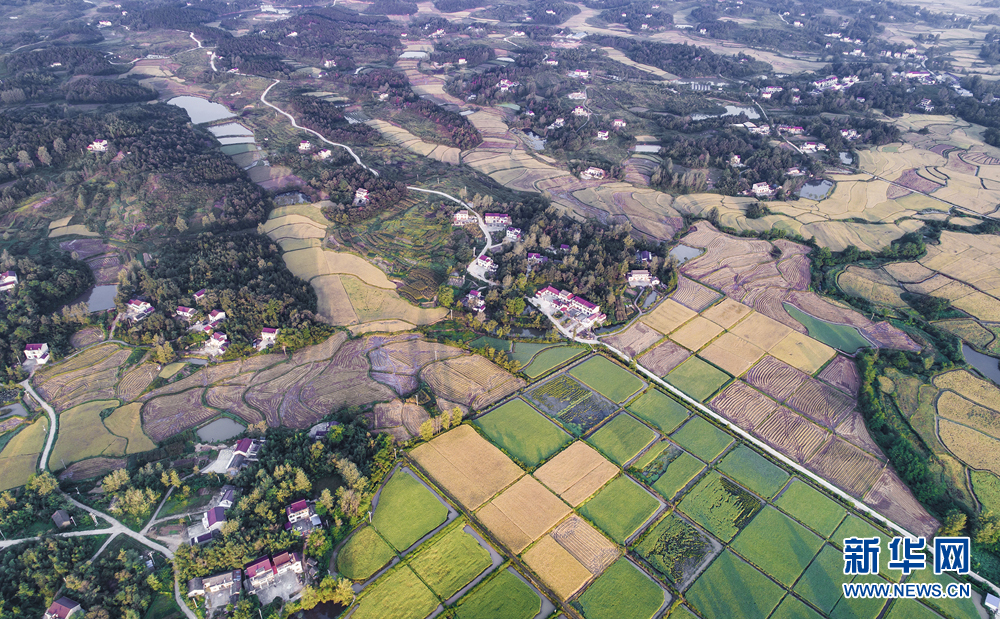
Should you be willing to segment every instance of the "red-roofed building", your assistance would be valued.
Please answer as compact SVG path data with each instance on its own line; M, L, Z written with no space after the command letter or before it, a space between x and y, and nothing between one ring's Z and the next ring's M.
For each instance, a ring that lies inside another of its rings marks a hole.
M284 552L273 557L273 567L276 574L280 575L288 571L291 571L297 574L301 574L303 570L301 556L296 553Z
M512 222L511 216L507 214L497 213L484 213L485 225L500 225L509 226Z
M263 327L261 333L261 347L264 348L275 344L279 330L275 328Z
M224 321L226 318L226 312L219 310L214 310L209 313L208 318L208 323L213 324Z
M202 300L200 299L204 298L207 293L206 289L202 289L193 294L193 298L197 301Z
M253 561L244 568L248 585L247 589L250 594L254 594L257 590L268 586L273 583L275 575L274 567L270 558L266 556Z
M80 604L64 596L54 601L48 608L42 619L66 619L72 615L82 610Z
M30 343L25 346L24 353L27 360L34 360L39 365L44 365L50 360L48 343Z
M176 311L176 315L180 318L185 320L189 320L193 319L196 311L192 308L183 306L178 306Z
M303 519L308 519L315 513L312 507L305 499L294 502L286 508L286 512L289 523L294 523Z

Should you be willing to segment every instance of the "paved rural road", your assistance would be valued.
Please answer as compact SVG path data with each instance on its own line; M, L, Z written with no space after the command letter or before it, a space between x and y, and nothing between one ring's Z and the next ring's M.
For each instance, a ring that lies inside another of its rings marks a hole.
M48 415L50 423L45 446L40 459L38 466L41 471L47 470L47 463L57 432L57 418L53 408L38 395L30 385L30 378L19 383L42 407Z
M314 135L326 143L347 150L359 165L363 167L374 175L379 176L378 172L364 164L361 159L349 146L331 141L316 131L298 125L293 116L267 101L265 97L272 88L281 81L276 79L272 84L267 87L260 97L260 101L269 107L275 110L287 118L295 128L302 130Z

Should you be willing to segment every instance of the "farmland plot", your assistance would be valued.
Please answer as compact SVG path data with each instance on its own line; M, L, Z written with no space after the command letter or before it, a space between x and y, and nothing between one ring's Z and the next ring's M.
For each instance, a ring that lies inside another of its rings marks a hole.
M666 381L698 401L704 401L719 390L729 379L729 375L697 357L691 357L681 364L666 376Z
M706 462L711 462L728 448L733 441L733 437L724 431L719 429L700 416L694 416L679 429L671 435L671 439L691 453Z
M403 552L425 535L444 523L448 515L448 508L420 481L407 469L400 469L396 471L382 489L378 503L372 516L372 524L382 537L399 552Z
M638 362L644 367L658 376L663 377L679 365L690 356L690 353L684 348L671 341L666 340L652 348L638 358Z
M611 402L599 395L594 393L566 374L560 374L527 392L524 396L540 410L550 417L560 420L569 431L578 436L588 431L613 414L617 407Z
M538 353L523 370L526 375L534 379L563 364L585 353L582 349L566 346L557 346L547 348Z
M127 439L111 434L102 422L100 414L102 410L109 408L117 408L119 400L98 400L74 407L60 414L59 433L49 460L49 468L64 468L63 461L67 464L90 457L102 455L111 456L124 456Z
M393 569L374 586L367 590L359 597L357 608L351 616L355 619L422 619L431 613L439 604L437 598L406 564Z
M247 387L240 385L225 385L206 388L205 401L209 406L235 414L248 423L257 423L263 420L261 413L247 405L243 400L243 394Z
M709 406L719 414L743 429L753 429L766 419L778 406L776 402L749 386L741 380L735 380L710 401Z
M841 392L814 379L808 378L785 403L789 406L802 413L820 425L832 429L838 425L849 411L855 407L855 402L853 398Z
M710 472L690 491L681 500L679 508L695 522L727 543L748 524L761 507L761 501L737 484L715 472Z
M807 462L807 467L816 472L822 477L843 489L853 496L860 498L870 489L880 475L884 467L883 462L838 437L834 437L827 445Z
M576 507L618 474L620 470L584 442L575 442L537 470L533 475L571 505Z
M624 544L649 521L660 508L659 501L626 476L619 476L602 489L579 508L579 514L593 522L613 540L620 544Z
M634 374L616 364L603 356L595 356L582 363L570 369L568 373L612 401L622 403L639 390L646 384Z
M710 307L702 312L701 316L717 324L721 327L728 330L738 322L752 312L750 308L743 304L726 297L719 303Z
M824 540L772 507L766 508L735 538L730 547L754 565L786 586L791 586L807 567L823 545ZM780 545L773 542L778 539L782 540Z
M726 371L734 376L740 376L745 372L765 354L763 349L740 337L728 332L723 334L700 353L701 357Z
M772 497L788 482L789 474L753 450L743 444L727 454L719 464L718 469L750 490L766 498Z
M667 599L666 594L662 588L626 559L622 558L617 561L577 599L585 619L651 619L660 609Z
M788 457L802 464L812 457L828 439L830 435L828 431L798 415L785 407L778 407L775 412L752 431L755 435Z
M640 320L656 330L665 335L676 329L683 324L698 314L694 311L668 298L650 313L645 315Z
M138 403L131 403L114 410L103 422L110 432L127 440L126 454L133 454L138 453L156 448L156 444L152 442L142 429L140 409L142 405Z
M0 491L11 489L25 484L30 476L35 473L40 454L44 446L49 425L48 418L42 417L30 425L22 428L14 437L10 439L0 452Z
M476 419L474 423L491 441L528 468L534 468L572 440L571 437L521 399L515 399Z
M671 514L660 520L656 525L646 532L635 547L635 551L659 572L668 578L677 588L682 590L690 583L694 576L719 548L712 541L684 519L675 514Z
M1000 475L1000 462L996 457L1000 445L1000 441L992 437L957 423L941 418L938 422L938 431L942 441L954 455L972 468L990 471Z
M636 321L633 325L621 333L601 338L609 345L623 352L629 357L634 357L654 344L661 339L662 335L644 323Z
M549 588L553 590L561 600L567 600L580 590L592 577L591 572L550 535L546 535L529 549L523 556L525 564L534 571Z
M825 545L794 587L794 591L825 613L830 613L842 595L842 584L852 582L855 576L843 574L844 564L843 553L832 546Z
M516 554L520 553L530 544L541 537L570 512L569 507L531 476L525 476L478 511L477 516L489 531Z
M886 468L879 479L864 497L864 502L871 507L916 535L931 536L937 529L939 524L922 506L913 496L908 488L890 468Z
M580 517L572 515L561 523L549 535L588 570L593 575L599 575L618 558L621 554L617 546Z
M619 413L613 419L602 426L586 440L619 466L623 466L634 458L656 438L656 434L645 425L626 413Z
M670 298L682 305L696 312L700 312L710 306L722 296L712 289L697 283L686 277L680 276L678 280L677 288Z
M691 351L696 352L712 339L719 335L723 330L720 326L700 316L696 316L670 334L670 339Z
M681 490L689 484L705 467L703 463L671 443L658 456L641 469L636 471L636 475L665 499L670 500Z
M204 406L201 400L204 389L196 388L177 394L155 398L146 403L143 409L143 425L149 435L154 441L159 442L184 430L195 427L218 415L219 411Z
M802 481L796 478L774 503L778 507L824 537L829 537L845 517L846 511L834 501Z
M780 587L759 571L728 550L724 550L686 592L685 597L696 610L708 619L765 619L778 604L784 593Z
M344 577L357 581L365 581L375 574L395 556L395 552L391 548L378 534L372 526L364 526L356 531L346 543L340 549L337 556L337 569Z
M856 397L860 386L860 377L854 361L842 355L838 355L835 359L828 364L820 373L817 377L829 384L840 389L848 394Z
M434 539L422 545L409 560L409 565L421 579L442 600L449 599L480 574L492 566L491 554L480 544L478 540L466 531L466 526L463 521L450 528Z
M119 398L126 402L130 402L138 397L152 382L156 377L158 372L156 363L145 363L133 369L123 376L116 388L116 392Z
M437 396L468 406L475 410L480 410L510 395L525 386L525 382L477 354L433 363L425 367L421 372L421 377L426 381Z
M747 382L780 402L784 401L793 394L808 377L806 373L770 356L766 356L748 372L745 378Z
M501 571L482 583L459 601L456 610L456 619L533 619L541 610L541 600L536 592L510 569Z
M653 388L646 391L643 395L636 399L628 406L627 410L665 433L671 432L687 419L690 413L684 406L658 389Z

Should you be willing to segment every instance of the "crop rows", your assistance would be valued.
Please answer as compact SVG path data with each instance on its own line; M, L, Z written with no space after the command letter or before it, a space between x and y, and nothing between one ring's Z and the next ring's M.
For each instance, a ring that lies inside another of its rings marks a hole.
M235 414L249 423L257 423L263 419L259 412L251 408L243 401L242 396L245 387L238 385L227 385L223 386L216 386L208 388L205 393L205 401L212 407Z
M830 434L823 429L784 407L779 407L769 418L754 430L755 434L770 445L801 464L809 459Z
M525 394L531 402L544 412L550 415L557 415L570 406L585 399L591 395L591 391L570 377L565 374L561 374Z
M276 427L281 424L280 413L280 404L285 394L284 391L275 391L268 385L251 387L246 393L244 397L246 402L263 413L268 425Z
M835 428L846 413L855 407L854 399L829 386L809 377L787 401L788 405L809 417L819 424L831 429Z
M403 374L396 374L372 371L371 378L390 387L400 396L413 392L418 388L418 382L415 376Z
M702 479L680 502L680 509L686 514L725 542L729 541L748 524L761 507L760 501L749 492L730 480L715 473L711 473Z
M157 366L152 363L145 363L130 371L122 378L117 387L118 396L125 402L130 402L139 396L157 376L158 372Z
M671 298L677 302L699 313L721 297L716 291L695 282L685 277L679 277L677 288Z
M745 378L748 383L779 401L783 401L794 393L807 377L805 373L770 356L765 356L761 361L748 371Z
M835 359L828 364L820 373L818 377L822 380L848 393L856 396L860 386L860 377L855 363L850 359L839 354Z
M778 406L775 402L740 380L732 382L710 402L711 408L743 429L753 429L763 421Z
M798 254L790 257L783 260L778 263L778 271L788 284L788 288L799 290L807 290L811 280L810 261L807 255Z
M143 426L148 435L156 442L162 441L182 431L199 425L203 422L217 415L218 411L206 407L201 403L202 389L192 389L181 394L159 397L148 402L143 409Z
M870 489L882 472L883 463L842 439L834 437L826 447L810 459L806 466L854 496L860 498Z
M683 362L690 354L686 349L668 340L654 347L644 354L639 361L644 367L661 377L667 374Z

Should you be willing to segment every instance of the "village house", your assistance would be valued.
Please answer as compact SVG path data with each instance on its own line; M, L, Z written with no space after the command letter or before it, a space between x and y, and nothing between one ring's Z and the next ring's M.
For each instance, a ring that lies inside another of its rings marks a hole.
M262 349L276 344L276 338L279 332L279 330L275 328L263 327L261 333L260 345Z
M219 310L214 310L208 314L208 324L213 325L223 322L226 318L226 312Z
M353 204L355 206L361 205L369 203L369 193L367 189L363 188L358 188L355 193Z
M317 152L317 157L321 160L325 160L332 156L332 152L328 149L323 149Z
M311 141L304 140L299 143L298 150L301 152L307 152L311 151L312 147Z
M568 98L572 100L585 100L587 97L586 93L582 92L573 92L568 95Z
M18 281L16 273L12 271L8 271L0 274L0 292L6 292L12 290L17 285Z
M454 214L453 221L453 225L458 226L463 226L476 221L476 217L467 210L463 209L458 211Z
M800 126L778 125L778 131L781 133L786 133L790 135L801 135L805 133L804 128Z
M848 129L846 130L841 130L840 132L842 137L848 140L855 140L860 137L857 131L853 129Z
M301 556L297 553L284 552L273 556L273 565L276 575L281 575L289 571L299 574L303 572Z
M580 178L586 180L600 180L605 178L605 171L599 168L594 167L590 167L580 173Z
M48 608L43 616L43 619L65 619L77 613L82 611L80 604L67 597L63 596L53 602Z
M547 127L549 129L556 129L561 128L565 126L565 118L556 118L554 122Z
M502 92L509 92L511 88L519 86L519 82L511 81L507 79L502 79L499 83L499 90Z
M225 333L215 332L209 338L205 345L205 351L211 355L216 355L223 354L228 347L228 338Z
M235 495L235 487L227 484L222 487L214 499L217 501L217 507L220 507L224 509L228 509L233 506Z
M485 269L488 271L492 271L496 270L497 266L493 261L491 257L484 255L478 257L476 261L476 265Z
M126 305L126 309L125 318L133 322L137 322L142 320L154 311L153 307L150 303L136 299L131 299Z
M558 60L554 59L545 59L544 63L549 66L557 66L559 62Z
M650 262L652 258L651 252L644 250L640 250L642 251L638 251L635 258L638 263L642 264L646 264Z
M505 238L516 242L520 240L522 235L521 229L512 227L508 227L505 234Z
M285 525L286 530L294 531L300 535L306 535L314 528L321 526L322 522L312 506L305 500L300 500L286 507L286 512L288 521Z
M625 128L627 125L626 121L622 119L614 119L612 122L612 126L615 128Z
M24 352L26 360L31 360L35 361L37 365L44 365L50 360L48 343L30 343L26 345Z
M599 140L605 141L609 139L609 131L598 131L596 135L596 139Z
M566 244L561 244L559 248L559 251L563 253L569 253L570 251L570 246Z
M659 284L660 280L652 276L648 270L633 270L628 273L627 279L630 286L654 286Z
M606 315L600 312L600 307L567 291L561 291L551 286L547 286L535 293L535 298L543 307L547 306L551 309L561 311L569 317L571 328L586 330L606 320Z
M588 79L590 76L590 72L587 70L573 70L568 74L570 78Z
M207 293L206 289L202 289L193 294L193 297L196 302L199 301L205 297Z
M108 149L108 141L105 139L96 140L87 146L88 151L93 152L106 152Z
M471 290L465 298L465 304L470 310L478 312L485 308L485 303L481 291L477 290Z
M248 463L257 460L257 454L262 444L260 440L245 438L237 442L232 451L232 455L227 466L227 474L234 475L247 466Z
M193 308L182 306L178 306L176 311L176 315L180 318L184 320L192 320L194 317L196 312Z
M219 506L208 510L203 516L202 520L202 524L206 530L210 531L219 529L226 523L225 510L223 507Z
M529 264L543 264L547 262L548 258L537 253L527 253L527 260Z
M71 516L64 510L60 509L53 514L51 518L56 525L59 529L63 529L73 523Z
M751 191L755 196L760 197L770 196L772 194L772 190L769 184L765 182L759 182L761 183L756 183L752 186Z
M246 575L248 593L254 594L259 590L268 587L273 583L275 574L273 565L271 561L270 557L265 556L256 560L245 566L244 571Z
M571 112L573 116L584 117L590 117L591 113L588 110L581 106L576 106Z
M209 594L223 593L227 599L238 593L241 587L242 575L242 571L237 569L208 577L202 578L195 578L188 582L188 597L202 596Z
M924 98L917 106L918 108L923 110L926 112L933 112L934 106L930 99Z
M485 213L484 218L487 226L509 226L512 222L511 216L507 214L497 213Z
M460 58L459 57L457 65L466 65L467 63L467 59L465 58Z
M286 508L286 514L289 522L293 523L301 519L308 518L314 513L313 507L309 505L307 501L303 499L293 503Z
M733 167L742 167L741 158L739 155L734 154L730 157L729 164Z

